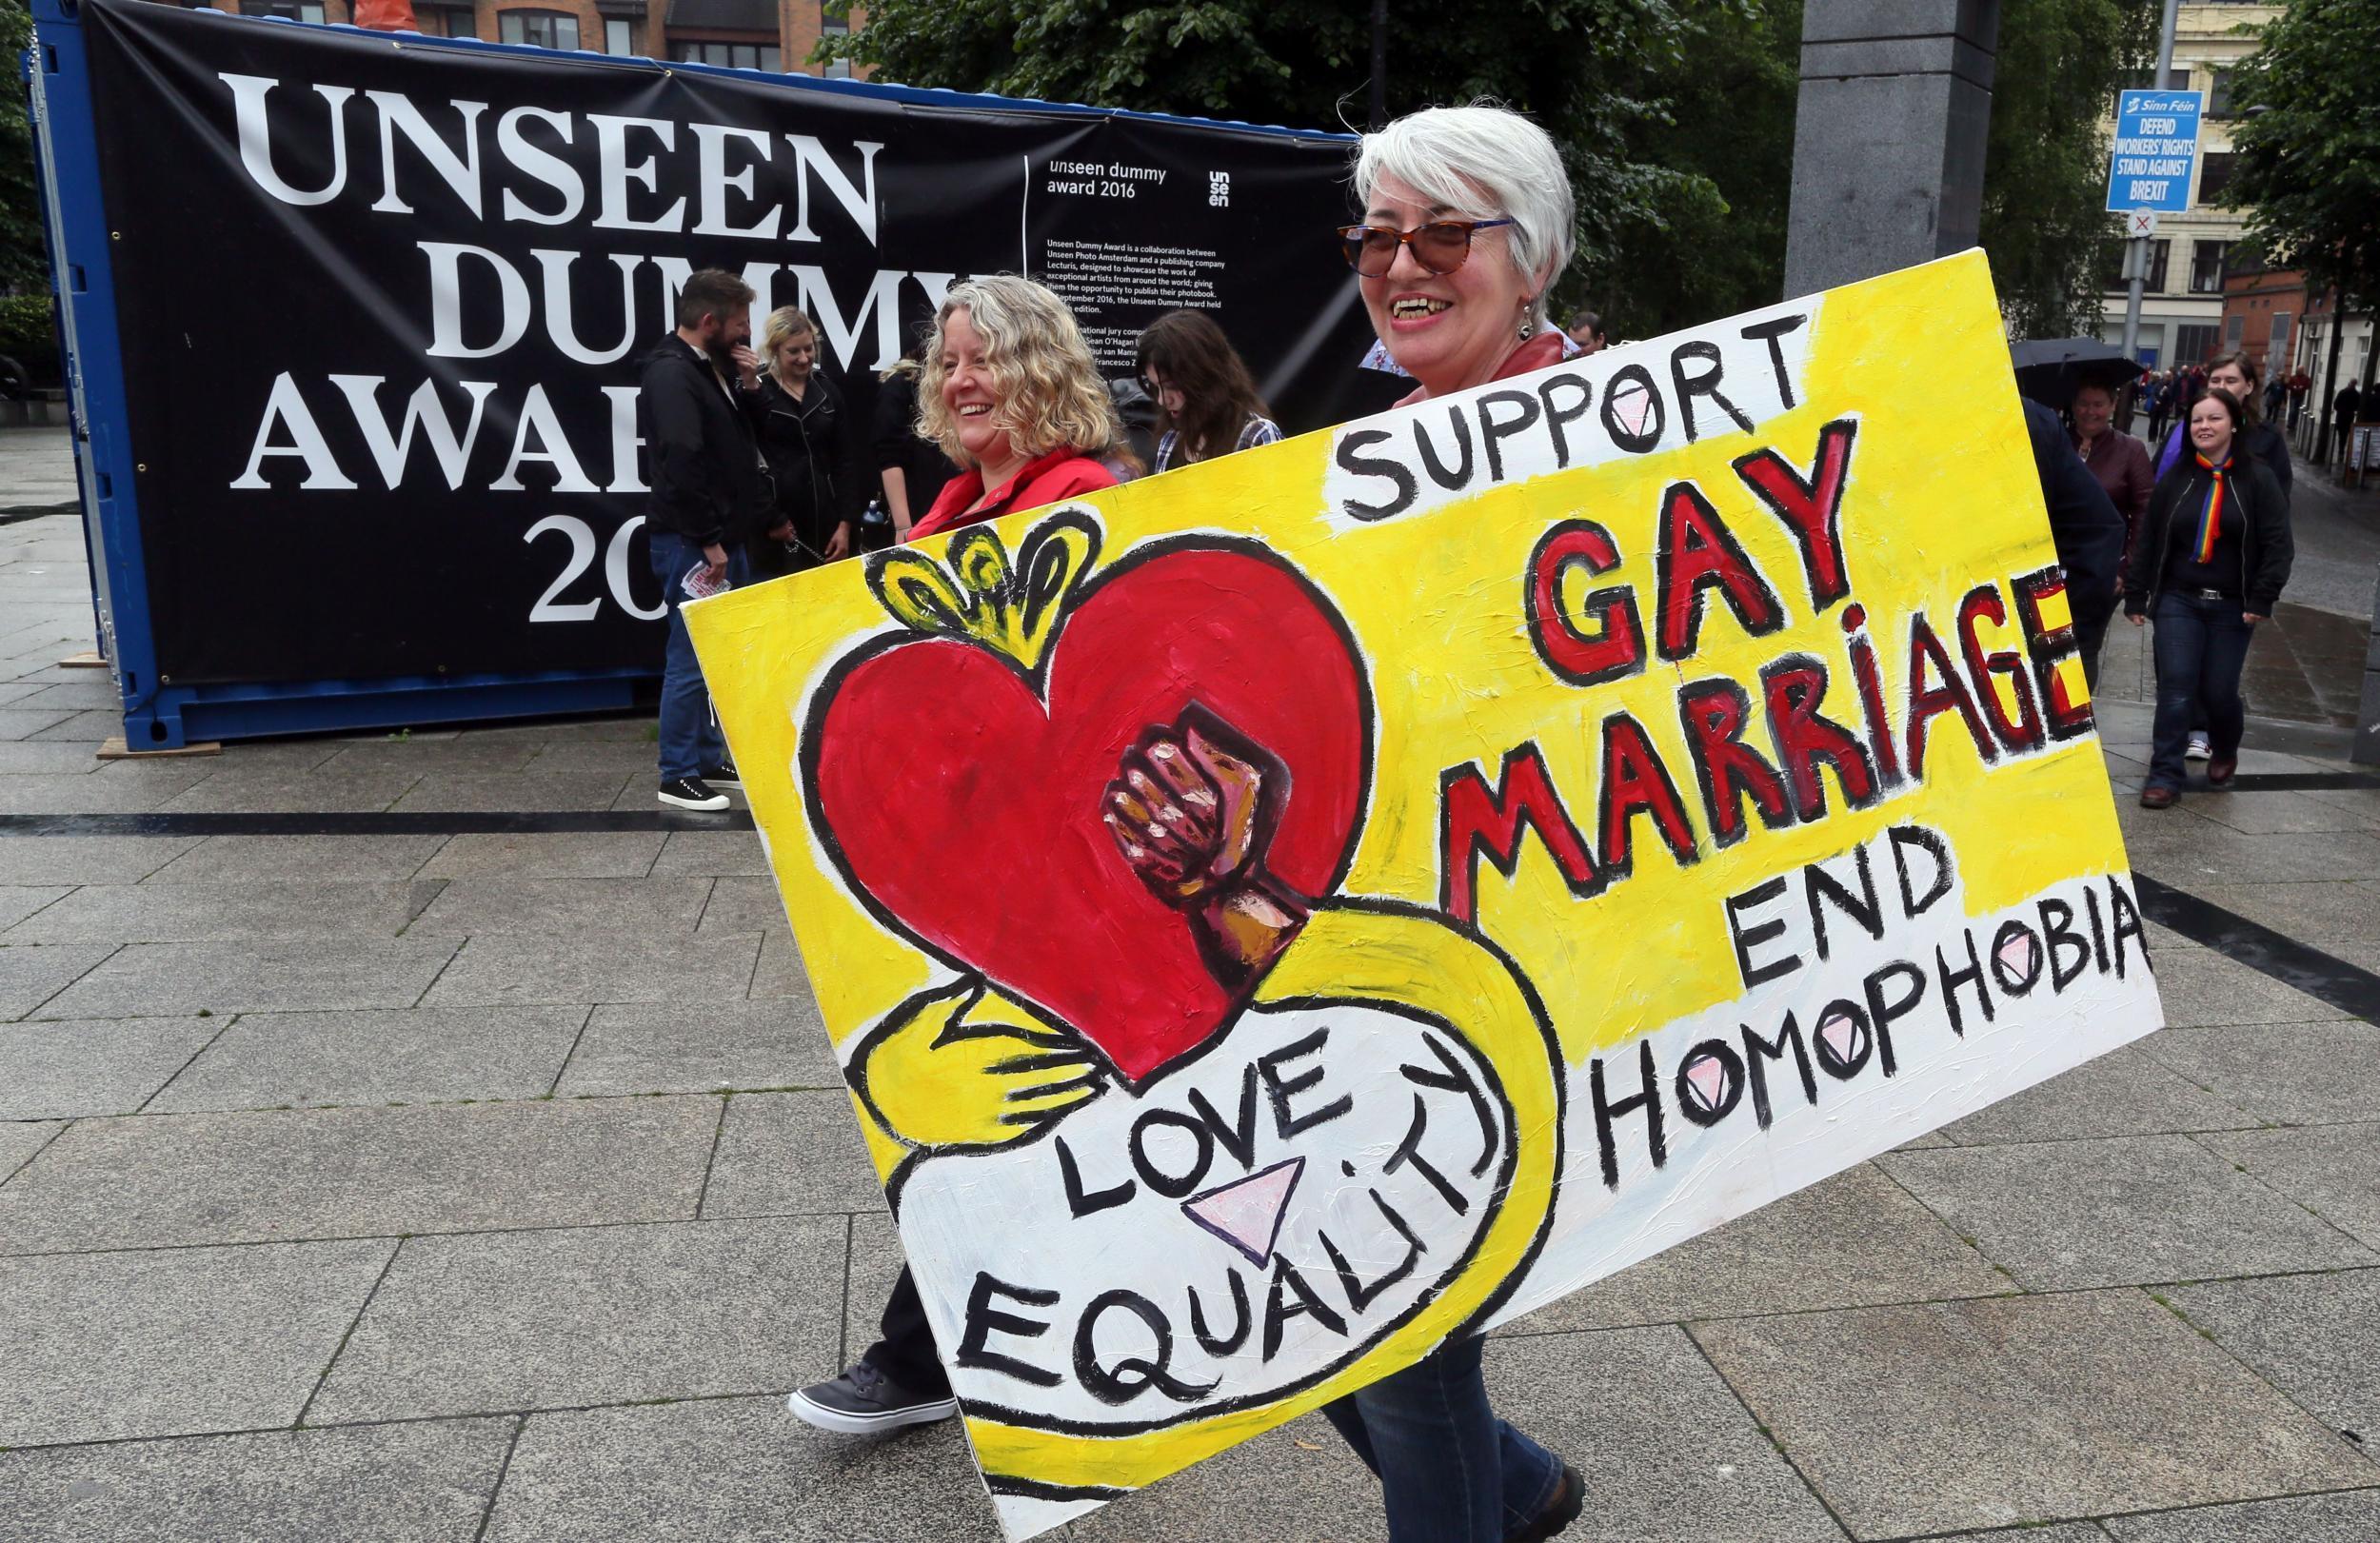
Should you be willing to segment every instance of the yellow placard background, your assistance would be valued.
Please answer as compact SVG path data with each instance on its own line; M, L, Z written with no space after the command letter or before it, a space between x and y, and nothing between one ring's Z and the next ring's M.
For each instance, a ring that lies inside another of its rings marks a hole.
M1730 467L1735 458L1766 445L1806 474L1823 424L1850 413L1860 423L1840 523L1854 601L1865 608L1896 726L1903 724L1908 619L1923 609L1955 653L1955 608L1967 590L2055 563L1986 263L1974 252L1829 292L1815 326L1797 405L1749 432L1712 433L1689 446L1493 487L1463 502L1356 528L1330 517L1322 488L1334 435L1322 432L1091 496L1111 564L1144 539L1200 529L1262 539L1327 594L1358 639L1375 701L1378 742L1370 798L1343 895L1438 904L1441 772L1475 762L1494 786L1505 752L1533 741L1576 824L1593 843L1602 720L1623 709L1647 727L1672 770L1707 856L1680 869L1644 821L1636 821L1635 872L1589 900L1577 899L1531 834L1511 880L1479 863L1477 923L1514 958L1547 1007L1567 1063L1742 994L1723 898L1915 820L1943 832L1955 851L1971 915L2014 905L2059 877L2121 871L2123 851L2096 743L2090 736L1993 766L1983 762L1954 711L1934 721L1921 783L1854 812L1827 770L1828 816L1714 850L1677 723L1676 690L1685 681L1721 674L1748 686L1755 702L1747 742L1763 744L1756 672L1788 651L1816 654L1833 678L1824 712L1861 726L1838 605L1815 618L1797 544ZM798 733L809 693L831 663L862 640L896 629L855 561L692 605L689 623L828 1029L841 1047L947 971L878 923L847 892L814 841L797 787ZM1583 690L1552 676L1531 643L1523 604L1528 555L1553 522L1583 516L1611 531L1623 562L1595 584L1635 586L1649 634L1655 620L1654 532L1663 491L1679 479L1696 482L1777 591L1790 620L1783 631L1752 639L1716 598L1707 604L1696 658ZM986 1466L1080 1483L1137 1484L1261 1429L1314 1402L1302 1397L1230 1419L1122 1472L1027 1433L1005 1463L995 1457L1002 1431L974 1431ZM879 1169L888 1174L903 1150L870 1131ZM1011 552L1036 517L1018 514L1000 524ZM2071 698L2085 695L2078 663L2060 666ZM2012 617L1991 646L2023 649Z

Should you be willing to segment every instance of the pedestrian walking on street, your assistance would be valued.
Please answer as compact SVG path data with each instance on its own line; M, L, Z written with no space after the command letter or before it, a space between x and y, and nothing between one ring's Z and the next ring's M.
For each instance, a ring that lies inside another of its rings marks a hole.
M2332 398L2331 410L2334 424L2333 442L2342 462L2351 445L2351 429L2359 420L2363 406L2362 392L2356 383L2351 380Z
M784 539L758 544L752 564L757 579L805 570L850 554L865 488L859 425L841 393L818 362L819 339L814 324L800 308L786 306L771 313L764 324L760 356L765 371L742 400L773 481L776 511L790 534Z
M753 289L736 275L717 268L689 274L675 303L677 327L644 359L638 399L639 429L648 453L646 517L651 568L661 584L667 616L659 730L659 801L678 808L721 811L730 802L722 786L739 786L681 610L692 583L706 593L748 580L747 544L757 537L782 540L788 527L775 514L768 474L738 395L739 380L748 389L758 385L759 361L749 346Z
M2136 626L2154 621L2153 653L2157 683L2151 768L2139 798L2143 807L2172 807L2186 781L2185 744L2192 721L2203 712L2212 742L2206 774L2211 786L2226 787L2234 775L2245 720L2238 683L2255 625L2271 616L2289 577L2293 555L2289 503L2267 465L2241 446L2245 410L2229 391L2212 387L2192 410L2188 425L2192 449L2190 458L2158 482L2127 565L2126 612Z
M1364 215L1339 232L1377 335L1398 366L1418 384L1398 405L1429 400L1559 362L1570 340L1547 321L1546 292L1571 257L1575 202L1558 151L1546 132L1517 112L1477 106L1418 111L1362 137L1352 180ZM1325 1406L1325 1414L1382 1484L1390 1543L1488 1543L1554 1537L1580 1513L1585 1500L1582 1479L1568 1463L1494 1414L1483 1384L1480 1336L1464 1333L1420 1361Z
M2146 395L2149 416L2149 442L2152 445L2160 445L2165 441L2167 426L2172 419L2175 382L2171 372L2161 372L2150 382Z
M1140 384L1157 406L1155 427L1159 436L1151 466L1153 473L1279 441L1282 432L1270 418L1248 369L1219 326L1203 313L1179 309L1161 317L1141 334L1136 354Z
M2113 397L2105 385L2090 384L2077 388L2070 406L2074 452L2102 488L2123 524L2123 551L2128 553L2146 509L2155 483L2146 447L2135 437L2113 430ZM2087 681L2095 691L2099 659L2107 624L2123 584L2123 565L2120 557L2097 625L2084 638L2081 607L2074 607Z

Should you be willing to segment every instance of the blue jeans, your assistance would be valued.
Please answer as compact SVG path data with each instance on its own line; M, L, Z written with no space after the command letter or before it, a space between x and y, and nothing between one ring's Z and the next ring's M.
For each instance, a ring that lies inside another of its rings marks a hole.
M699 776L725 762L726 749L681 609L686 598L681 583L689 569L704 561L702 547L672 532L650 531L650 564L663 588L668 610L664 679L660 703L659 771L662 781ZM727 544L729 584L739 586L748 581L748 566L741 545Z
M2253 626L2243 620L2242 601L2208 599L2168 591L2157 598L2154 613L2153 656L2158 684L2148 785L2179 790L2186 781L2185 752L2188 736L2203 716L2215 759L2235 758L2244 729L2244 709L2239 690L2243 664L2253 636Z
M1480 1371L1484 1339L1473 1336L1448 1342L1423 1360L1325 1406L1323 1413L1382 1485L1391 1543L1497 1543L1541 1513L1560 1488L1560 1459L1493 1414Z

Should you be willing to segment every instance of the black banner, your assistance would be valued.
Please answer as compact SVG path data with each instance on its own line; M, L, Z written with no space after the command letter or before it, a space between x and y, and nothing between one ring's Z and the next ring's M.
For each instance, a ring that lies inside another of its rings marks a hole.
M1357 369L1370 332L1328 228L1346 217L1345 142L1212 125L1000 105L979 98L804 86L573 54L535 55L199 14L139 0L93 0L86 9L157 666L177 684L659 666L659 587L645 566L634 404L638 359L667 332L676 286L696 267L742 270L768 307L798 303L819 323L825 362L863 416L883 369L959 277L1021 270L1069 298L1109 375L1129 374L1138 330L1177 306L1210 309L1249 360L1286 428L1317 427L1379 406L1385 379Z

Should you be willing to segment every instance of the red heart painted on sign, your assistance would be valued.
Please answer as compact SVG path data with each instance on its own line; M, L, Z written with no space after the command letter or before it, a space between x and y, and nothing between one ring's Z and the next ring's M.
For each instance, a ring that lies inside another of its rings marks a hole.
M1293 890L1314 897L1337 886L1361 809L1370 742L1365 685L1350 642L1321 600L1294 573L1251 550L1194 546L1117 564L1091 583L1050 648L1045 698L1014 661L970 642L922 637L878 649L843 672L814 722L811 801L849 879L902 931L1083 1034L1134 1083L1201 1045L1228 1018L1239 1000L1209 973L1187 920L1157 898L1126 863L1101 820L1101 797L1123 754L1149 725L1175 723L1193 703L1203 706L1287 767L1288 782L1264 867Z

